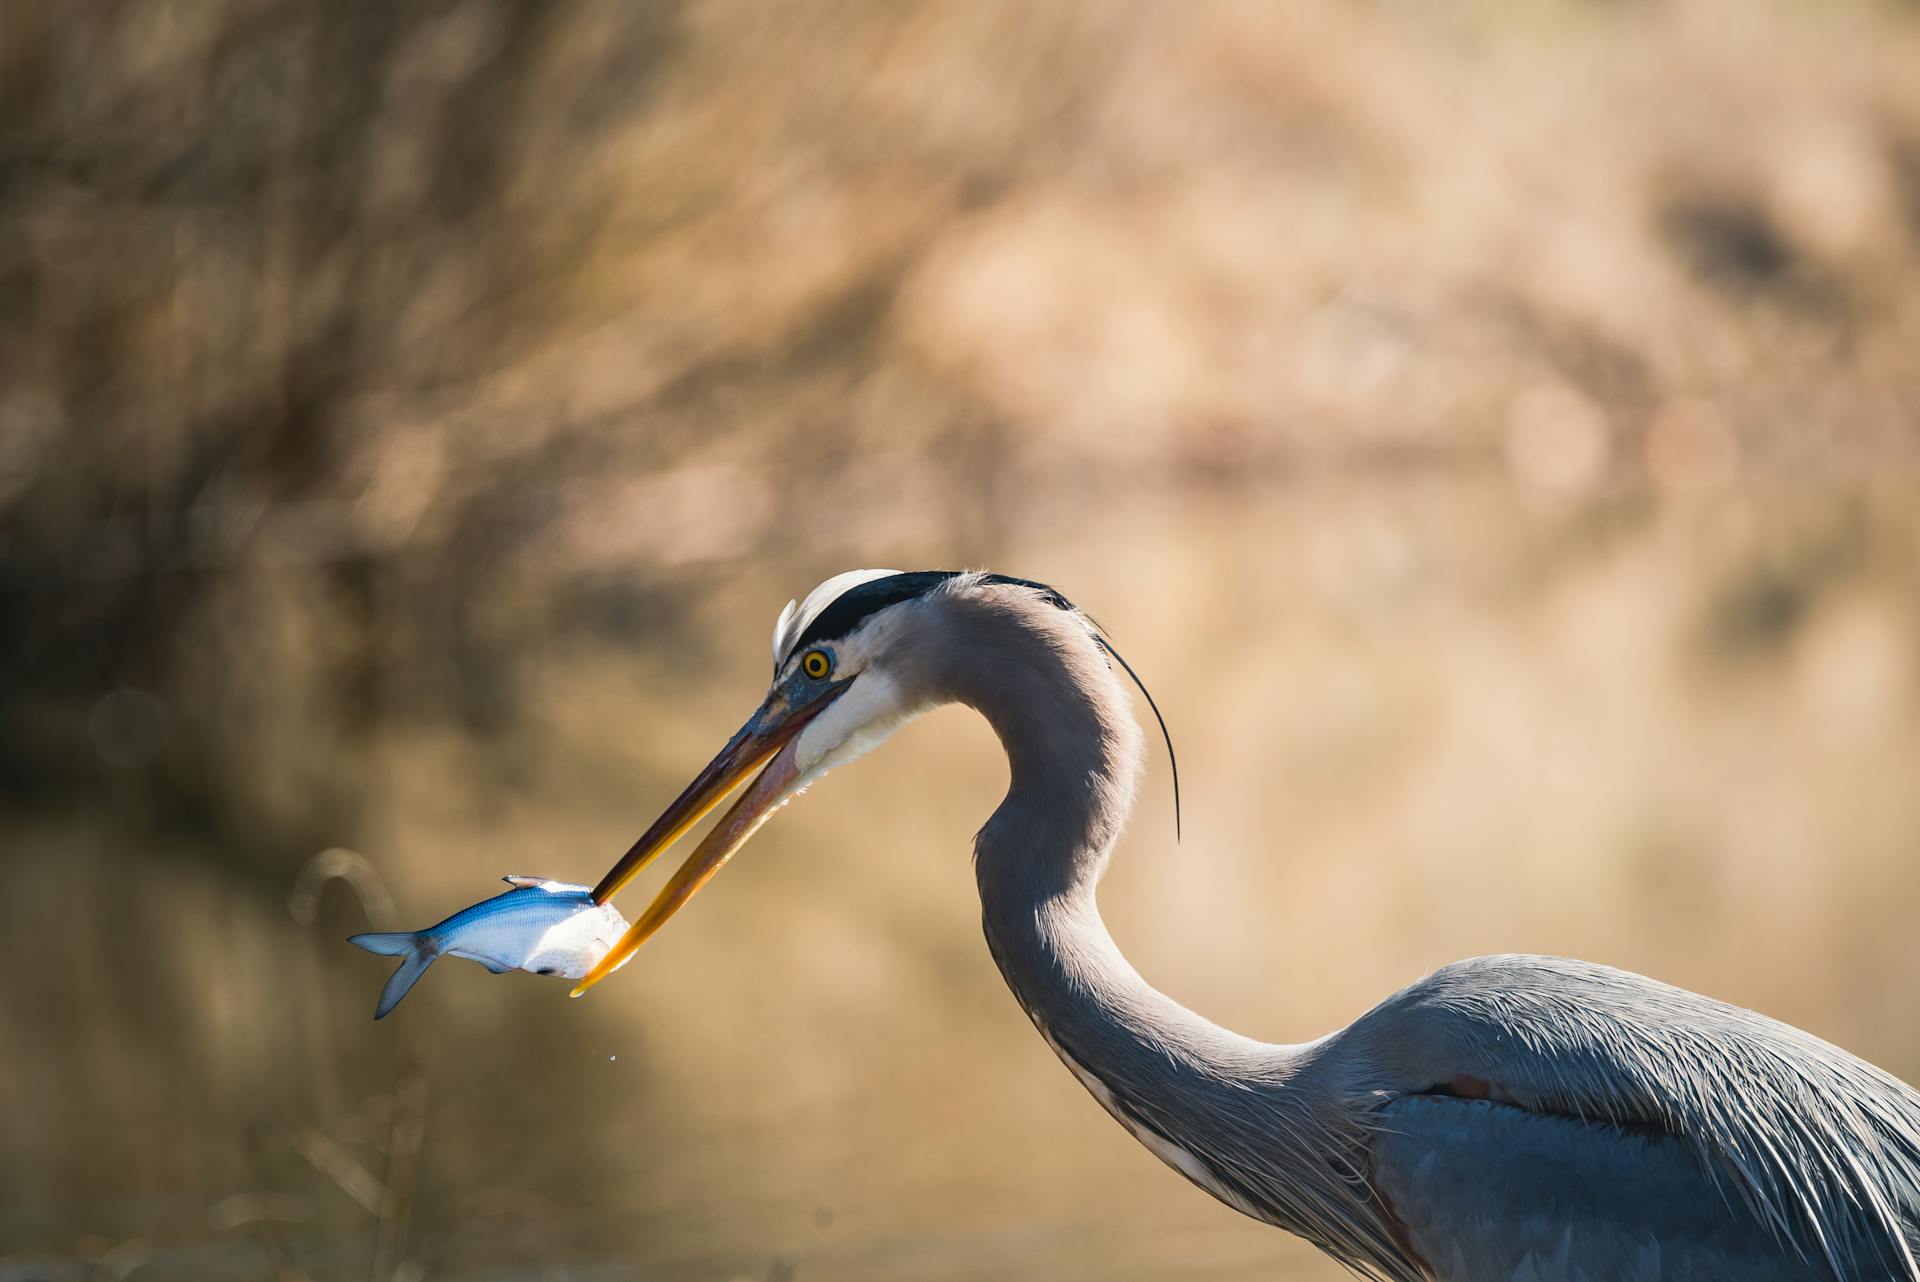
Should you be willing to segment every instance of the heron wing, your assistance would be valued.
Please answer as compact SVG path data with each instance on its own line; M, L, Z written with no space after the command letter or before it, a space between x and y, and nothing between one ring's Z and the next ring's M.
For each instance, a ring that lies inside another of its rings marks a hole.
M1744 1209L1719 1197L1683 1144L1672 1136L1534 1113L1490 1101L1411 1094L1382 1110L1383 1127L1374 1144L1374 1186L1404 1232L1405 1242L1440 1282L1755 1282L1831 1282L1825 1262L1803 1259L1759 1231Z
M1820 1261L1832 1277L1920 1280L1920 1095L1897 1079L1805 1032L1733 1006L1613 968L1557 958L1508 956L1457 962L1393 996L1349 1029L1337 1054L1358 1054L1375 1083L1381 1133L1375 1149L1402 1162L1421 1156L1417 1148L1396 1147L1393 1127L1419 1119L1435 1152L1448 1132L1483 1134L1472 1160L1483 1165L1510 1158L1515 1174L1505 1184L1482 1177L1477 1195L1523 1209L1519 1196L1535 1158L1558 1142L1573 1156L1566 1179L1588 1186L1579 1194L1624 1215L1632 1208L1604 1188L1623 1153L1685 1156L1698 1173L1688 1214L1704 1216L1709 1198L1740 1212L1789 1258ZM1663 1148L1633 1148L1634 1132L1650 1134ZM1409 1167L1394 1174L1407 1190L1419 1184Z

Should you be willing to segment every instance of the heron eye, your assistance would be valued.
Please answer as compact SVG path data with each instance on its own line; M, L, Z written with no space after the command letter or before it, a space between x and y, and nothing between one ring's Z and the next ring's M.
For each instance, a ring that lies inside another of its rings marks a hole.
M832 661L824 651L816 649L808 652L802 659L802 670L807 677L817 680L825 678L831 671Z

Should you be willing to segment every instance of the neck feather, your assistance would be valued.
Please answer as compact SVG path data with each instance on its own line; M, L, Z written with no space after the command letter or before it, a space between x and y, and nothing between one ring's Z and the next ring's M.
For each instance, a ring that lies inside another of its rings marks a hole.
M1011 989L1047 1040L1103 1104L1161 1156L1225 1201L1242 1204L1230 1190L1202 1176L1203 1159L1179 1147L1187 1120L1224 1092L1244 1095L1248 1081L1282 1082L1288 1074L1293 1051L1247 1039L1220 1028L1151 987L1121 954L1099 916L1094 889L1130 812L1143 742L1127 693L1081 619L1016 590L981 590L951 599L941 629L958 641L951 652L967 656L942 675L947 696L975 708L990 722L1010 760L1009 794L975 839L976 868L988 944Z
M991 723L1010 760L1008 796L975 838L976 868L988 944L1010 988L1047 1041L1099 1102L1157 1156L1229 1206L1300 1233L1346 1261L1398 1279L1415 1276L1395 1250L1362 1179L1364 1134L1338 1093L1321 1080L1320 1043L1291 1046L1264 1044L1220 1028L1151 987L1120 953L1098 914L1094 889L1130 811L1143 748L1128 696L1081 619L1018 589L978 586L944 595L936 634L946 641L921 677L928 702L953 701L973 706Z

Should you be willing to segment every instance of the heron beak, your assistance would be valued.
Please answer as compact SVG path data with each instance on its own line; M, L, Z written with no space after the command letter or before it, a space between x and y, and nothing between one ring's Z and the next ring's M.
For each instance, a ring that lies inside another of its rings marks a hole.
M751 775L760 770L753 784L705 837L620 940L572 991L576 998L627 962L643 943L673 916L792 794L801 774L790 745L803 728L851 684L845 681L799 709L786 710L778 693L769 699L606 874L592 892L595 902L605 903L664 850L671 846Z

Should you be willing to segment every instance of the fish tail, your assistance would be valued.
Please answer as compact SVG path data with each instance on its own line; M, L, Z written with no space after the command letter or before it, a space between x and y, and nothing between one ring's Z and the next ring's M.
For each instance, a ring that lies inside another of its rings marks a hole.
M348 942L377 955L400 956L405 958L382 989L374 1017L377 1021L390 1013L437 957L438 951L431 942L427 931L414 932L377 932L358 934L350 937Z

